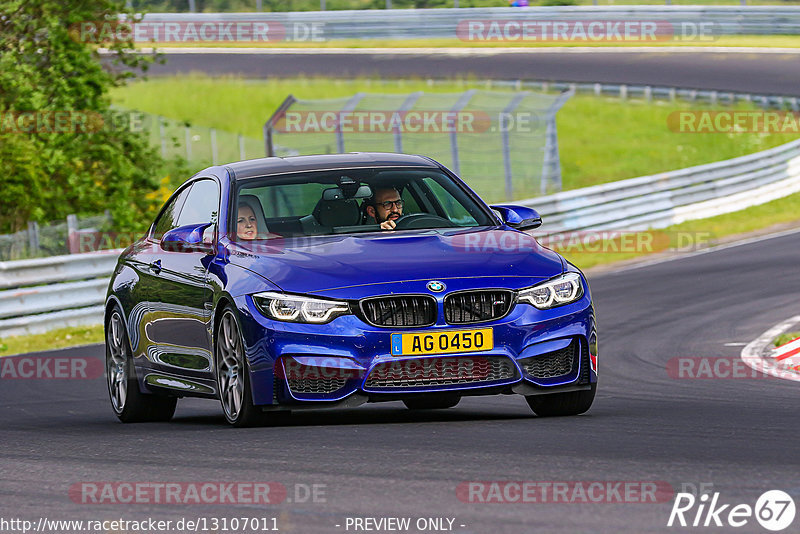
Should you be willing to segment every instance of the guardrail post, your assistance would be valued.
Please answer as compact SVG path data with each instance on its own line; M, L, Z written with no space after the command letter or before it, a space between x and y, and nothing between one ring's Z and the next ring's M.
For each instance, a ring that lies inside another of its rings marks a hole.
M241 161L246 159L245 149L244 138L242 134L239 134L238 137L239 155Z
M256 0L256 11L259 12L263 11L263 4L262 0Z
M39 227L37 221L29 221L27 225L28 229L29 252L31 256L38 255L40 245L39 240Z
M594 93L596 96L600 96L602 92L602 85L599 83L595 83L594 86Z
M217 164L218 156L217 146L216 129L212 128L210 131L210 139L212 154L212 164L215 165Z
M718 101L718 92L715 90L710 92L710 100L712 105L716 105Z
M188 0L189 7L189 11L193 13L197 12L196 11L196 0Z
M791 107L793 111L800 111L800 107L798 103L798 99L797 97L793 97L791 98L790 99Z
M619 97L623 100L627 99L628 91L628 86L624 84L620 86Z
M644 91L644 97L647 102L648 102L652 101L652 87L648 85L649 86L645 86Z

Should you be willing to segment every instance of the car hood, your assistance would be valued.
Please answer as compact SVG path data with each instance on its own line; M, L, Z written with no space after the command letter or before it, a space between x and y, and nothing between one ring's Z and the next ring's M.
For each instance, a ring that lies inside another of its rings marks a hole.
M459 280L446 285L451 289L462 288L468 280L481 279L467 284L471 287L523 287L537 280L550 278L563 272L562 259L558 254L539 245L534 238L516 230L497 228L412 230L406 231L306 237L231 244L229 261L262 276L286 292L313 293L340 298L360 298L366 295L415 290L418 286L407 282L426 282L433 280Z

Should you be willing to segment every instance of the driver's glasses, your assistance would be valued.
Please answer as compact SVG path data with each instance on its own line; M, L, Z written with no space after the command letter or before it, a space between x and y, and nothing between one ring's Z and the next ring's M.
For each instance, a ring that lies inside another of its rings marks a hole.
M386 210L390 210L394 205L398 209L402 209L404 205L404 201L402 199L398 199L393 201L391 200L383 202L376 203L381 206Z

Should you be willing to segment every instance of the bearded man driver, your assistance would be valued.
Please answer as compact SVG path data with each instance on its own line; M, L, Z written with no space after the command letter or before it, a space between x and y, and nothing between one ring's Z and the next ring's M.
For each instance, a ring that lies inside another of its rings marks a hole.
M400 196L398 190L393 187L375 188L373 195L365 209L366 213L369 217L373 217L380 226L382 230L394 230L396 226L395 221L403 215L403 207L404 203Z

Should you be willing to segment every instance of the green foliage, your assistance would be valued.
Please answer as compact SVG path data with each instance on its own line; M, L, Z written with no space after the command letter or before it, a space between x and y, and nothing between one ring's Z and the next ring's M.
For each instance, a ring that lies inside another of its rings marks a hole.
M115 69L104 68L94 43L80 33L81 23L100 24L126 12L123 0L102 0L62 2L55 0L4 0L0 5L0 159L4 172L0 193L4 199L0 209L0 233L12 232L24 227L29 219L42 222L64 218L68 214L93 215L110 209L118 230L135 230L146 224L144 217L153 210L153 201L144 198L143 192L157 188L157 173L163 163L141 133L110 123L110 103L107 93L110 88L122 85L138 71L144 71L154 58L132 54L133 42L117 41L103 43L110 51L109 61ZM58 115L84 121L59 128Z
M800 338L800 332L791 332L782 334L776 338L773 342L774 346L778 347L794 340Z

